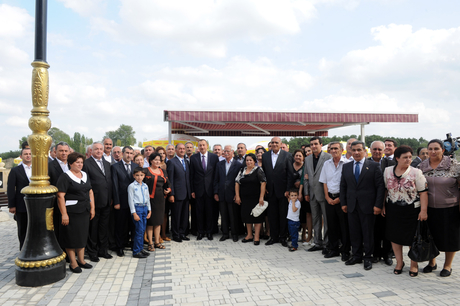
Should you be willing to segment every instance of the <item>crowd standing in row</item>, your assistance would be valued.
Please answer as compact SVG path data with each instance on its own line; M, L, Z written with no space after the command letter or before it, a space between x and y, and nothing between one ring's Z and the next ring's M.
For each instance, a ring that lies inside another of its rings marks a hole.
M321 251L326 259L339 256L346 265L364 264L364 270L372 270L372 264L381 260L389 266L393 265L392 254L397 259L393 274L401 274L404 266L402 247L411 245L416 229L418 220L427 220L437 248L446 254L441 276L450 276L454 255L460 248L460 225L459 196L460 164L454 159L444 155L444 145L439 139L430 141L427 148L419 148L415 160L411 147L405 146L397 147L395 140L375 141L370 145L370 159L363 142L353 139L347 140L345 156L342 142L330 142L326 152L322 151L322 138L312 137L310 143L291 153L279 137L273 137L267 150L261 146L256 147L255 154L248 154L245 143L238 144L236 154L232 145L214 145L212 153L208 151L208 142L203 139L198 142L197 153L192 142L154 148L148 145L139 153L131 147L114 147L111 138L88 146L85 156L76 152L70 153L70 146L62 141L52 148L48 167L51 184L58 188L54 214L55 232L61 247L66 250L72 272L79 273L92 267L84 258L85 251L91 261L98 262L100 257L107 259L113 258L108 251L113 250L121 258L126 247L131 247L135 258L145 258L157 248L166 248L162 242L171 240L166 235L170 223L172 240L179 243L190 240L189 234L196 235L196 240L213 240L213 235L219 232L218 221L220 216L221 242L231 238L236 243L243 234L242 242L259 245L261 239L267 239L265 245L269 246L278 243L288 248L288 236L291 241L288 251L296 251L298 247L298 230L302 229L301 242L310 246L308 252ZM21 165L11 170L8 182L9 206L17 221L19 242L22 249L27 227L27 214L21 189L29 183L31 172L31 154L29 148L23 148ZM434 258L422 269L426 274L438 268ZM409 273L412 278L418 274L418 262L411 261ZM144 241L149 246L144 250Z

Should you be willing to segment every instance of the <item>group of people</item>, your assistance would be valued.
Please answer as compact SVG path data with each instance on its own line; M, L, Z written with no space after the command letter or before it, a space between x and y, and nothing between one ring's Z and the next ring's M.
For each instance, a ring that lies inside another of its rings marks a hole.
M308 252L321 251L325 258L340 256L347 266L364 263L364 270L372 270L372 264L381 260L389 266L393 265L392 255L397 259L393 274L401 274L404 266L402 247L411 245L419 221L427 221L437 248L447 255L440 276L449 276L455 252L460 249L460 224L459 195L460 165L456 160L444 155L444 143L436 139L429 142L427 148L419 148L415 160L411 147L398 146L394 140L374 141L370 147L370 159L363 142L353 139L347 141L345 154L343 144L339 142L330 142L325 153L321 137L315 137L292 154L279 137L272 137L268 150L261 146L256 147L255 153L246 154L247 149L245 143L239 143L236 149L231 145L214 145L212 152L208 151L208 142L203 139L199 140L196 153L192 142L154 148L148 145L139 153L129 146L115 148L111 139L107 138L88 147L86 156L76 152L71 153L67 143L58 143L51 152L49 166L50 183L58 188L54 218L56 235L61 246L67 252L71 271L77 273L93 267L85 261L85 251L91 261L98 262L100 257L108 259L112 258L108 251L113 250L121 258L126 247L131 247L135 258L145 258L157 248L165 248L164 241L172 240L178 243L190 240L189 234L196 235L196 240L213 240L213 235L219 233L218 221L220 217L221 242L231 238L235 243L243 236L242 243L252 242L256 247L263 238L267 246L279 243L292 252L298 249L298 234L301 229L301 242L310 246ZM27 214L20 190L28 185L31 174L30 148L21 151L22 164L11 171L8 182L9 211L15 214L18 225L18 238L22 249L27 225ZM434 258L422 269L426 274L438 268ZM410 261L409 276L418 276L418 263ZM171 238L166 236L170 220Z

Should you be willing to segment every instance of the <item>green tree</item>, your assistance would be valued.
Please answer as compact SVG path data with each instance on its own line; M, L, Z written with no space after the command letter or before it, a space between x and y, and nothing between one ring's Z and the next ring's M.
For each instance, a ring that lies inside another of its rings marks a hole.
M22 149L22 143L27 142L28 140L28 136L23 136L19 141L19 149Z
M127 125L121 124L119 128L117 130L113 131L109 131L105 133L104 138L106 137L111 138L113 142L118 144L118 140L120 140L121 144L119 144L124 146L128 145L131 146L135 144L136 140L134 136L135 132L131 126Z
M58 128L54 127L52 127L48 132L48 133L53 139L53 143L57 144L57 143L61 142L65 142L69 144L70 146L71 140L71 139L69 135Z

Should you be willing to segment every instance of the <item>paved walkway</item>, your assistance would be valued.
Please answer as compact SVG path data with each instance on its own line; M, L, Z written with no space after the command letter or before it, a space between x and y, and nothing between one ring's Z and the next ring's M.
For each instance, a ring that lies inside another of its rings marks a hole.
M409 278L407 266L402 275L392 275L393 268L378 262L371 271L364 271L362 265L346 266L338 259L324 259L319 252L309 253L302 246L299 251L291 253L279 244L267 247L262 244L258 246L231 241L219 242L218 239L197 241L192 235L192 241L180 243L166 243L166 250L157 250L147 259L134 259L128 251L125 257L108 260L103 259L90 270L85 270L80 274L73 274L68 270L66 278L54 284L37 288L20 287L15 284L14 273L14 260L18 253L15 221L0 222L0 305L201 305L408 305L458 305L460 300L460 260L455 258L452 277L439 278L439 268L436 273L422 274L415 278ZM444 256L439 256L439 263L443 262Z

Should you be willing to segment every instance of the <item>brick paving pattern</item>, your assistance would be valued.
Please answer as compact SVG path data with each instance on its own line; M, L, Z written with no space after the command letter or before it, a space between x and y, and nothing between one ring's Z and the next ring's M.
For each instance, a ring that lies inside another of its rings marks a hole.
M452 277L439 278L440 267L435 273L425 274L421 273L415 279L408 276L409 258L405 256L406 265L402 275L392 275L393 268L380 263L374 264L372 270L365 272L362 265L346 266L337 258L325 260L320 252L306 252L306 247L300 246L299 251L291 253L279 244L268 247L261 245L234 243L231 239L224 242L218 242L219 234L211 242L206 239L197 242L194 236L190 236L191 241L181 243L167 242L165 251L157 249L148 259L135 259L129 250L123 258L115 257L110 260L101 259L98 263L90 263L95 267L80 274L73 274L68 270L66 278L54 284L36 288L19 287L15 284L14 261L18 253L15 221L0 222L0 305L177 305L389 305L458 305L460 300L460 265L458 259L454 260ZM441 254L438 259L438 266L445 260ZM420 270L426 264L420 263Z

